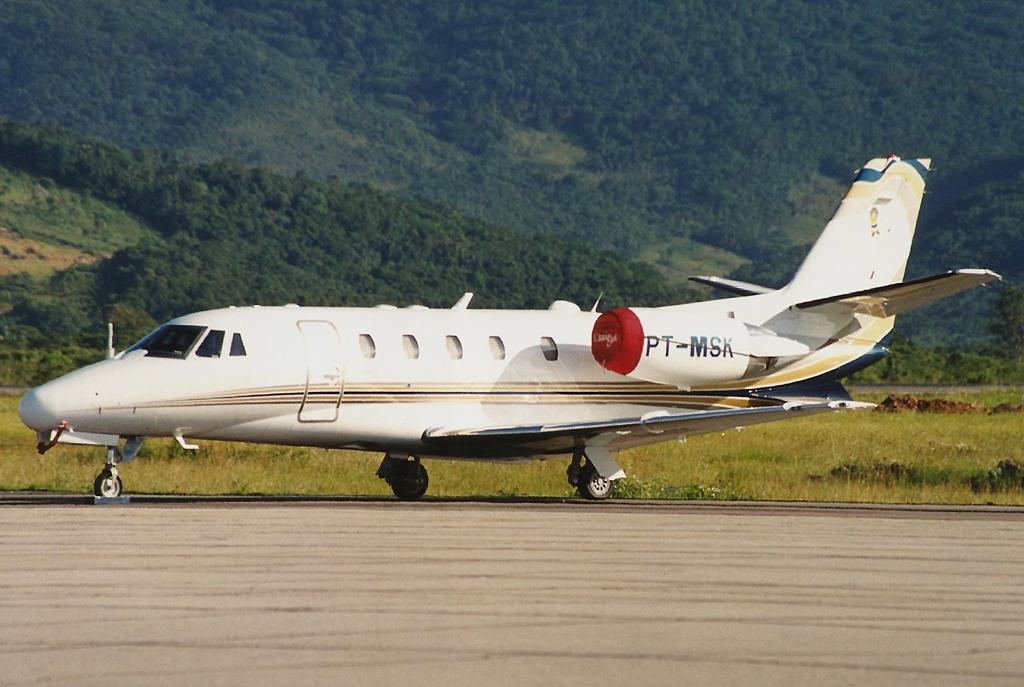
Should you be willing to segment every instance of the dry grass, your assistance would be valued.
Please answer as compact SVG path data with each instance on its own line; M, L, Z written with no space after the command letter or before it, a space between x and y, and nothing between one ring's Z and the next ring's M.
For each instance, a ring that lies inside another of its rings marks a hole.
M56 186L52 181L0 167L0 227L4 228L0 243L7 250L0 260L1 273L27 272L38 276L69 267L77 262L90 261L124 247L142 242L156 234L125 212L87 195Z
M572 144L561 135L557 133L545 132L529 129L523 129L513 133L509 140L509 147L513 158L541 164L559 170L563 176L586 159L586 150Z
M652 245L641 252L638 257L642 260L653 265L673 284L687 284L690 276L699 274L714 275L730 273L749 261L732 252L698 243L687 237L680 237L659 245Z
M44 244L15 236L5 227L0 226L0 277L21 272L26 272L34 276L44 276L80 264L95 262L97 258L78 249Z
M1024 504L1022 489L985 480L1002 460L1024 466L1024 415L941 415L846 412L779 423L649 446L620 454L619 458L629 477L619 485L620 496L636 498L704 498L864 502ZM135 462L123 466L122 475L129 491L137 493L364 495L388 495L389 488L374 476L380 455L351 452L203 442L200 452L185 452L169 440L151 440ZM103 450L60 446L42 456L35 455L33 434L20 425L16 415L17 397L0 398L0 489L88 492L103 460ZM428 461L431 483L428 494L436 496L572 496L564 477L565 460L510 466L448 461ZM1024 400L1019 390L958 397L987 407Z
M693 438L682 445L658 444L623 455L622 464L642 495L681 490L680 496L736 499L929 503L1024 503L1024 494L1019 490L973 492L972 477L976 482L1006 459L1024 466L1024 417L1017 415L983 416L966 415L944 416L914 414L894 415L872 412L858 412L829 415Z

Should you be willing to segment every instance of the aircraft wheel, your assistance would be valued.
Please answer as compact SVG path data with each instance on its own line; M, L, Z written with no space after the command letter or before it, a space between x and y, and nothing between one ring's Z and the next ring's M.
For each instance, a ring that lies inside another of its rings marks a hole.
M608 499L612 494L614 487L614 483L610 480L604 477L600 476L593 464L588 461L581 469L579 475L577 488L581 497L588 500L601 500Z
M122 488L122 483L121 478L117 475L113 474L109 468L105 468L97 477L94 483L94 495L106 498L116 498L121 494Z
M417 459L416 461L405 461L395 465L395 470L389 482L395 496L402 500L419 500L425 493L428 486L428 477L426 469Z

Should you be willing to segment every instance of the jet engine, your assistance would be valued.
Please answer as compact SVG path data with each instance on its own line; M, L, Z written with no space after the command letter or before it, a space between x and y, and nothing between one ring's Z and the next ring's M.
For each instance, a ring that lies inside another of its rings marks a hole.
M656 383L669 384L685 389L695 386L735 381L756 374L776 365L780 359L806 355L809 351L807 346L794 340L779 336L769 330L725 316L682 314L661 309L619 308L603 313L596 321L592 331L592 353L596 361L606 369L628 377Z

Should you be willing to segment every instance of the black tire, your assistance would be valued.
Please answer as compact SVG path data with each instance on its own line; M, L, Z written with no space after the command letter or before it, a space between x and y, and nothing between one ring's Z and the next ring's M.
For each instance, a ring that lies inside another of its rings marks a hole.
M587 500L604 500L610 498L614 489L614 482L605 478L600 476L597 471L591 463L588 461L580 470L577 488L581 497Z
M114 477L109 469L104 469L97 477L94 483L94 495L98 497L109 498L115 498L121 495L122 487L122 482L119 476Z
M408 461L395 464L389 483L395 495L399 500L412 501L420 499L425 493L428 487L428 476L425 467L418 461Z

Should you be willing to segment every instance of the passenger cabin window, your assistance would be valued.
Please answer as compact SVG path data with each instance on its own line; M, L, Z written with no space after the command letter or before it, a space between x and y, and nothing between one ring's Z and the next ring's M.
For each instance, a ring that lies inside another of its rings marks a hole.
M240 333L233 333L229 355L233 357L238 356L246 356L246 350Z
M158 357L184 359L206 328L201 326L187 325L165 325L132 347L127 351L146 350L148 357Z
M367 334L361 334L359 337L359 343L360 349L364 358L371 359L375 358L376 352L375 344L373 338Z
M492 357L496 360L505 360L505 347L500 337L492 336L489 339L489 344Z
M453 335L448 335L446 338L446 346L449 354L452 359L458 360L463 358L463 350L462 345L458 337Z
M541 337L541 346L543 354L546 360L551 361L556 361L558 358L558 351L557 346L552 338L548 337Z
M415 336L406 334L408 335L403 335L403 347L408 358L413 359L418 359L420 354L419 346Z
M195 355L199 357L212 358L220 358L223 347L225 332L221 330L211 330L196 350Z

